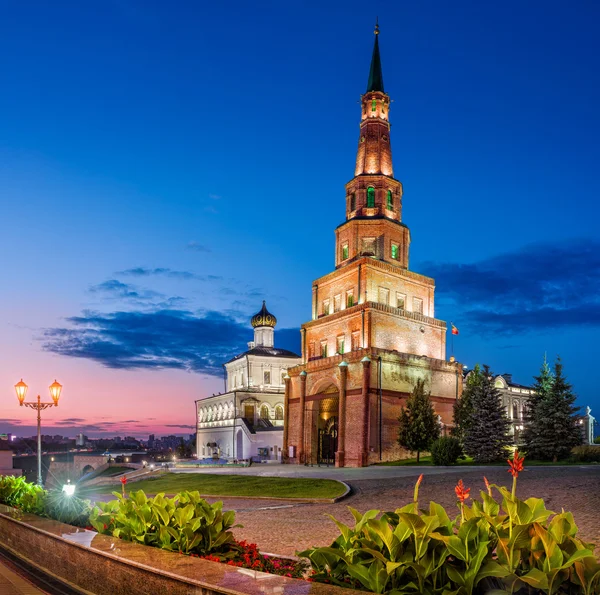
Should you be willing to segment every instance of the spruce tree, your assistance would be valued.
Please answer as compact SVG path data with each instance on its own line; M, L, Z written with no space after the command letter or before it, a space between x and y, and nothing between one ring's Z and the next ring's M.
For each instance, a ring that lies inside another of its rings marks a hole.
M463 444L465 434L469 426L470 421L473 409L472 404L473 389L481 382L482 374L480 365L476 364L473 370L468 374L465 386L460 398L456 400L453 406L453 418L454 426L450 433L459 440Z
M473 387L472 396L472 411L468 425L465 431L463 446L466 453L479 463L485 463L501 460L507 456L506 450L512 441L509 432L510 424L501 401L500 393L494 386L492 376L488 366L484 366L480 382Z
M526 406L523 410L523 414L524 430L521 437L521 446L529 459L540 459L543 455L539 442L540 430L540 425L539 420L541 419L539 410L540 404L548 398L553 384L553 378L550 367L547 362L546 355L544 359L539 376L534 377L535 381L533 388L533 392L528 399Z
M398 441L401 446L413 452L417 451L417 463L420 459L420 452L429 449L431 443L440 436L440 428L429 394L425 392L424 381L418 380L406 404L406 408L402 407L399 419L400 424Z
M559 357L554 364L554 376L552 385L547 395L536 407L536 418L535 425L537 429L537 433L535 445L536 453L540 458L556 461L568 457L573 447L579 445L583 442L583 438L578 415L579 408L575 405L576 397L572 390L572 386L567 382L563 372L563 366Z

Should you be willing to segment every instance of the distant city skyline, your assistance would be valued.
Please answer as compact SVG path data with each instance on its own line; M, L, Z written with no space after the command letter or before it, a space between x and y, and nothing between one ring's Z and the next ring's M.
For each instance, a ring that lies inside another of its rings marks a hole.
M195 400L223 390L222 364L245 349L253 334L248 320L264 299L277 318L276 345L299 352L299 326L311 317L311 281L331 270L334 257L334 228L344 220L344 184L352 177L358 136L359 100L367 82L374 20L378 14L386 92L390 93L395 175L404 185L403 217L413 236L409 268L436 278L436 317L458 326L453 353L465 365L489 364L495 374L512 373L516 382L530 385L546 353L550 362L559 354L581 404L600 414L600 399L591 370L595 367L595 336L600 325L600 243L596 226L600 180L596 174L600 131L598 66L600 5L533 1L524 6L490 5L469 0L459 5L377 2L368 15L362 2L248 5L179 3L176 10L157 1L110 3L99 9L71 0L52 5L39 1L2 7L0 37L6 93L0 96L0 108L7 116L0 131L0 247L2 254L0 398L0 431L26 437L35 434L35 413L19 406L12 386L22 377L29 386L28 398L49 398L47 387L56 379L64 386L59 407L42 412L43 434L103 436L187 435L195 429Z

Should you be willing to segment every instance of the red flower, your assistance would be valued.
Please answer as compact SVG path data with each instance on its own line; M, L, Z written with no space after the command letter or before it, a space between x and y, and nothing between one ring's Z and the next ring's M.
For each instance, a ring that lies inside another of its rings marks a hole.
M107 528L107 524L103 524L103 529L106 530L107 530L108 526Z
M469 493L471 488L465 488L463 482L461 478L455 488L455 492L460 502L463 503L468 497L469 499Z
M120 480L123 485L125 485L127 483L127 479L124 475Z
M483 477L484 481L484 482L488 491L490 490L490 486L489 482L485 476Z
M519 472L523 471L524 465L523 466L524 461L524 457L519 457L518 450L514 450L513 460L508 459L507 461L510 467L508 471L514 478L518 477Z
M421 485L423 478L423 474L420 474L420 475L416 483L416 485L417 487Z

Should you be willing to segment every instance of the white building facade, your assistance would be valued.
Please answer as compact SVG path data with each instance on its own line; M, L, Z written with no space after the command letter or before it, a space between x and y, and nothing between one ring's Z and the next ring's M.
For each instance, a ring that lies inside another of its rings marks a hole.
M285 381L287 369L300 363L301 357L293 352L274 347L274 330L277 320L267 309L264 301L262 308L251 320L254 331L254 340L248 344L248 350L238 355L224 365L227 392L196 401L197 421L197 457L201 459L214 458L233 460L280 461L283 438Z

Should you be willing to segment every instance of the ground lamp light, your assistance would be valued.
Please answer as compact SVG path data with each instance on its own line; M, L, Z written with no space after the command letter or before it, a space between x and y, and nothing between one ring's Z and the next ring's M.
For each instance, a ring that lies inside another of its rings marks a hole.
M62 490L65 494L67 496L73 496L75 491L75 485L71 484L69 479L68 481L67 479L67 484L63 485Z
M42 471L42 459L41 436L41 411L54 406L58 406L58 403L62 389L62 385L55 380L49 387L50 395L53 402L42 402L39 394L36 401L25 402L25 399L28 388L27 384L22 379L15 385L15 389L20 406L25 406L37 410L37 453L38 473L37 484L43 486Z

